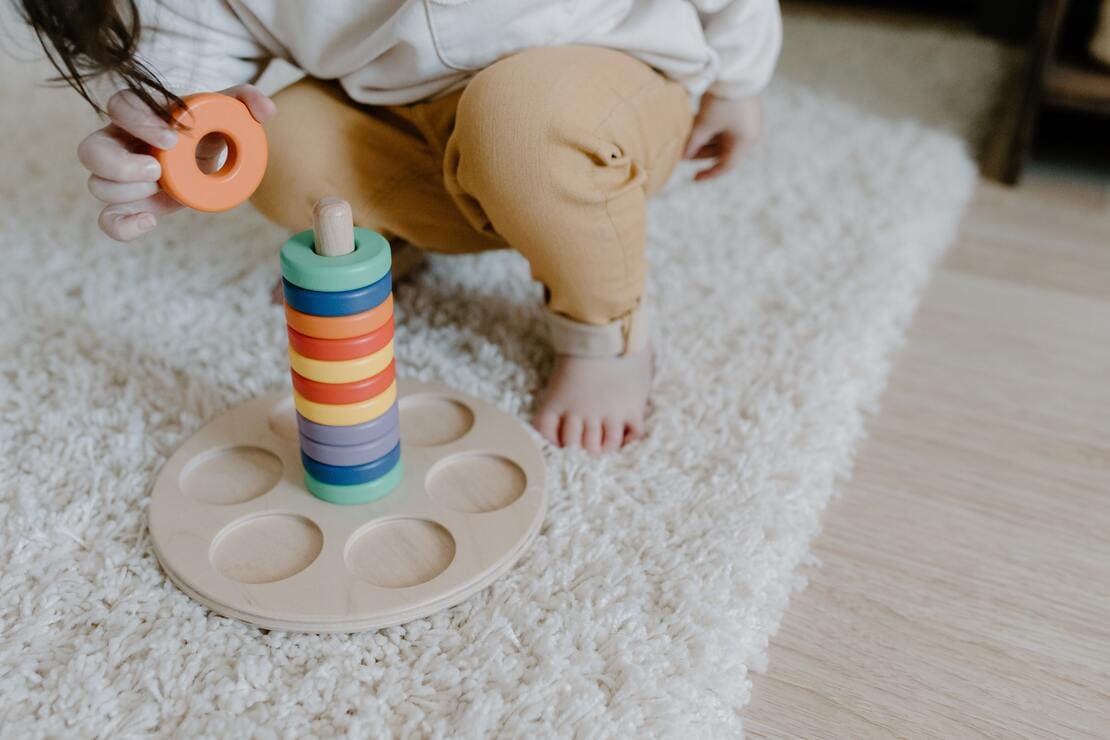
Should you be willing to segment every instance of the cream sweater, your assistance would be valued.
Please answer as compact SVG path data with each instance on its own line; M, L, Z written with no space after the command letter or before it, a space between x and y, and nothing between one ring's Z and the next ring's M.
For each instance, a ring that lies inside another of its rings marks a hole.
M354 101L371 104L404 104L436 96L463 85L471 74L510 54L534 46L569 44L599 45L629 53L683 84L695 96L709 90L725 98L752 94L764 88L772 73L781 43L781 22L777 0L320 0L138 0L143 29L139 54L178 94L219 89L257 79L269 61L281 57L314 78L337 79Z

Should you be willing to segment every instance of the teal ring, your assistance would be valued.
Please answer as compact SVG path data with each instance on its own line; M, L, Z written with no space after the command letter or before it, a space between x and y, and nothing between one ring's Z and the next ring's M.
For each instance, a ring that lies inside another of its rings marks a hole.
M281 248L280 262L283 277L290 283L303 289L321 292L342 292L356 289L377 282L389 272L391 267L391 250L388 242L382 235L367 229L356 227L354 231L355 250L349 254L337 256L318 255L313 249L314 233L311 229L300 232L286 241Z
M305 471L304 478L306 486L313 496L329 503L343 505L351 505L366 504L381 498L393 491L401 482L403 471L400 459L393 468L383 476L367 483L352 485L335 485L323 483L317 480Z

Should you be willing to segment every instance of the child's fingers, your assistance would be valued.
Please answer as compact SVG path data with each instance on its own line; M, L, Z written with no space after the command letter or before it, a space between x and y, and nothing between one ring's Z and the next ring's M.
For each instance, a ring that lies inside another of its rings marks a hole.
M732 168L731 160L725 156L717 160L717 162L710 167L695 173L694 180L699 182L717 177L724 173Z
M719 163L717 163L710 167L700 171L694 175L694 182L700 182L715 178L725 171L723 166Z
M712 127L698 123L696 122L688 140L684 153L684 158L689 159L694 158L697 153L710 142L717 133Z
M223 94L234 97L246 105L255 119L260 123L265 123L276 114L276 106L272 100L253 85L239 85L224 90Z
M171 149L177 144L178 134L134 93L128 90L115 93L108 101L107 112L113 123L136 138L152 146L162 149Z
M715 137L688 158L693 160L710 159L714 159L719 155L721 148L720 137Z
M739 137L733 137L733 142L731 152L731 156L734 164L744 157L752 147L757 138L752 136L743 136Z
M716 162L710 167L700 171L694 177L695 181L702 181L716 177L732 169L736 161L735 157L737 153L737 138L724 132L720 138L720 147L717 153Z
M128 203L118 204L110 206L103 210L121 214L132 214L144 212L157 216L168 214L179 210L184 207L164 192L160 192L150 197Z
M117 213L110 213L106 208L101 214L98 220L98 225L105 234L116 241L127 242L131 241L154 229L157 224L157 220L152 214L146 213L123 214Z
M109 205L129 203L141 200L154 195L159 192L160 188L156 182L119 182L103 178L96 175L90 175L88 182L88 189L95 198Z
M155 157L131 152L120 134L109 126L92 133L78 145L78 159L92 174L105 179L120 182L156 182L161 175L161 168Z
M123 204L111 205L102 210L97 223L104 233L118 241L130 241L152 230L157 224L158 217L178 210L183 207L163 192L141 200Z

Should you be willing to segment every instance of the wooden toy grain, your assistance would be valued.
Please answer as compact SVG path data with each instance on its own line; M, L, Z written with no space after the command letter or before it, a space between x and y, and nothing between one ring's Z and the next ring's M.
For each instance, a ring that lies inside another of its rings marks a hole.
M382 499L359 506L339 506L316 499L304 488L293 406L287 391L278 391L226 411L188 439L166 464L153 487L149 517L152 543L168 577L185 592L216 612L266 628L316 632L347 632L384 627L422 617L462 601L494 581L519 558L540 528L545 508L545 472L542 454L520 421L486 402L442 386L401 379L400 409L405 472L399 488Z
M309 401L296 390L271 393L226 411L189 438L164 465L152 489L148 524L154 549L168 577L185 593L220 614L266 628L314 632L347 632L379 628L420 618L460 602L493 582L521 556L540 528L545 508L545 469L542 454L522 422L485 402L442 386L391 377L384 391L375 374L394 366L392 340L368 356L335 361L307 358L289 350L294 373L300 373L301 389L356 399L350 404ZM327 496L317 488L323 480L311 480L316 497L306 489L305 464L347 475L356 466L395 465L397 427L403 456L389 474L365 483L385 493L401 475L395 489L370 503L347 505L354 489L341 485L329 487ZM356 250L349 204L329 197L314 207L314 249L321 255L342 256ZM357 344L350 329L358 325L392 335L391 296L384 316L362 315L331 320L291 313L307 328L319 323L335 338L305 342L302 348L328 347L320 341ZM304 461L298 429L318 456ZM342 436L354 446L332 447ZM363 385L378 392L360 395Z

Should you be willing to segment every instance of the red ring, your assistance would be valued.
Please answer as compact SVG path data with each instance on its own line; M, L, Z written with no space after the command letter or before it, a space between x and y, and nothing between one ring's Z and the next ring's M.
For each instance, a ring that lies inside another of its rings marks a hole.
M290 347L303 357L326 361L340 361L356 359L370 355L384 348L394 336L394 323L391 317L382 327L363 335L344 339L322 339L305 335L287 326Z
M371 399L386 391L394 381L396 376L395 361L391 361L389 365L380 373L355 382L336 384L323 383L306 378L291 370L293 388L305 399L319 403L337 405L357 403Z

